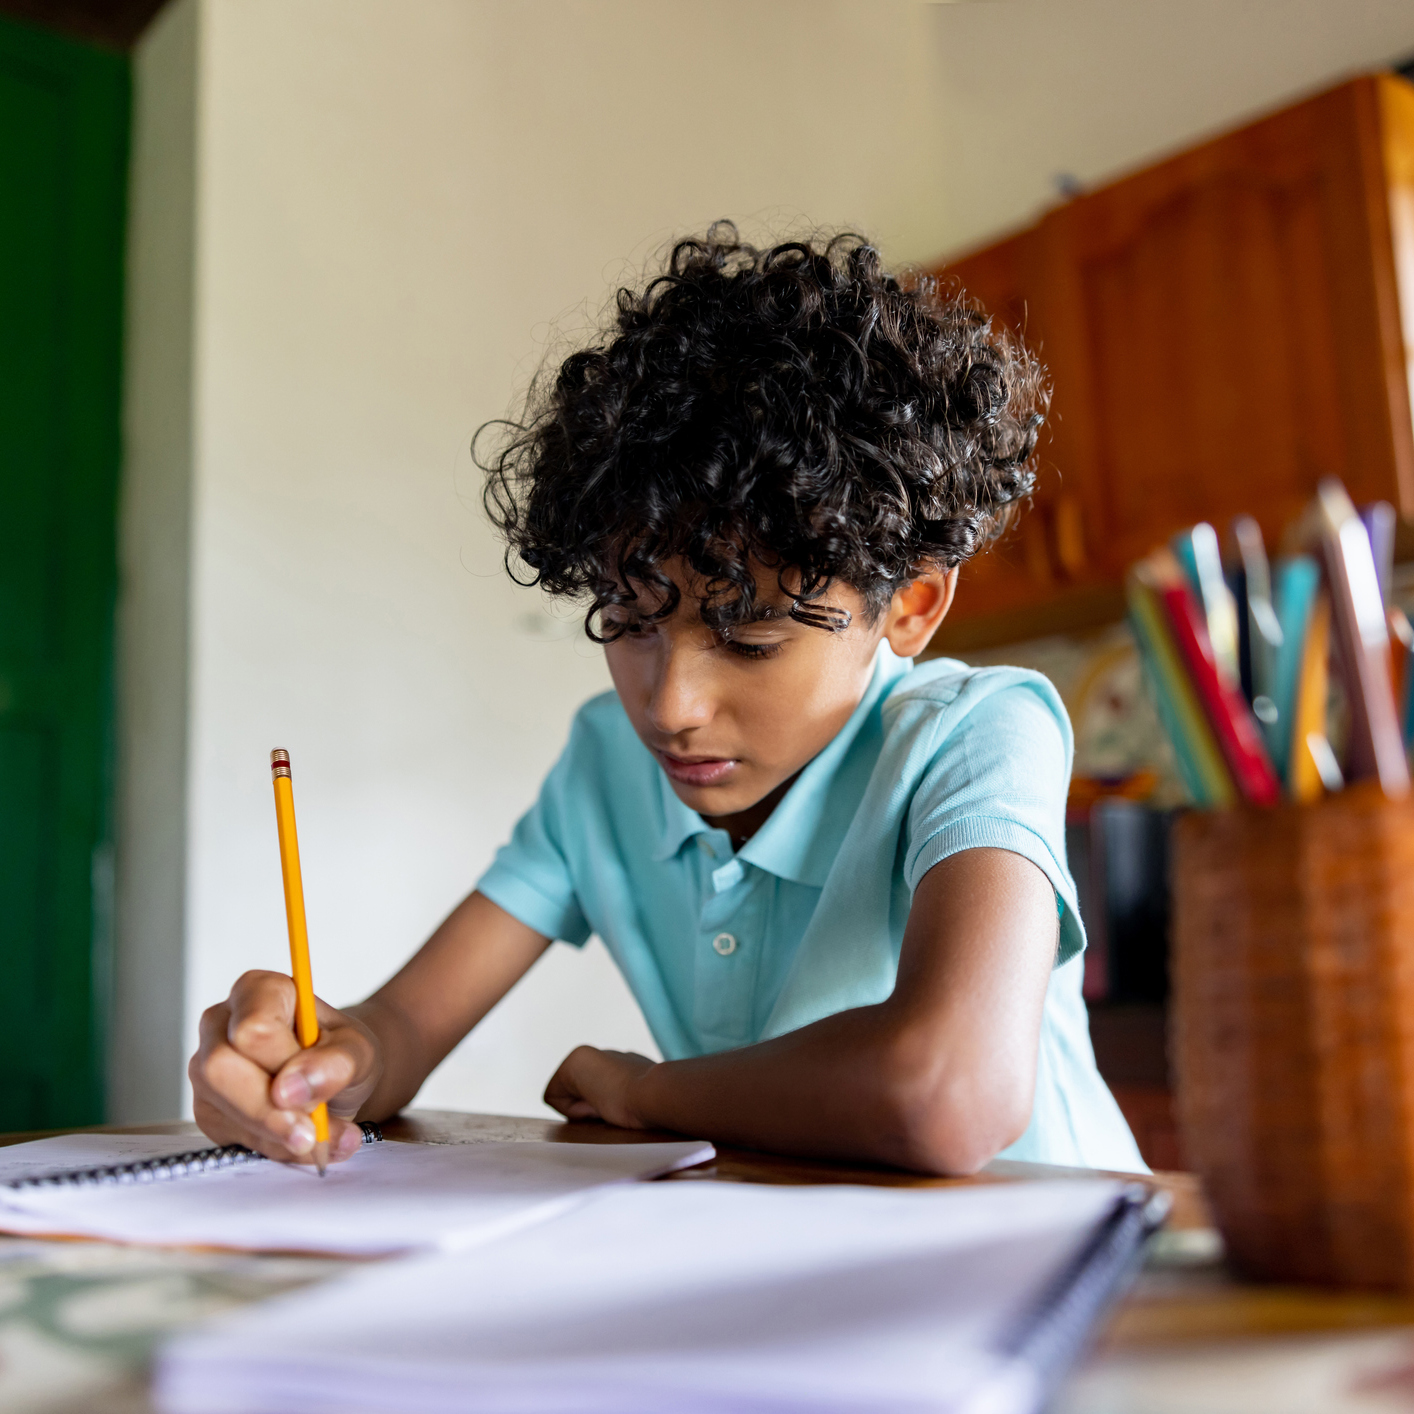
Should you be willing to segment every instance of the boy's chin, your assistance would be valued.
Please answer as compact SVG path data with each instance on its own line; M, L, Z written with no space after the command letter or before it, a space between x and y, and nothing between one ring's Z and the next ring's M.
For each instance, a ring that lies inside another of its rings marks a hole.
M734 784L695 785L668 778L674 792L686 806L707 817L717 817L735 814L750 807L755 801L750 791L743 791Z
M753 778L756 773L739 769L734 778L712 785L695 785L668 778L675 795L688 807L709 820L722 820L742 815L760 805L783 783L767 782L764 786Z

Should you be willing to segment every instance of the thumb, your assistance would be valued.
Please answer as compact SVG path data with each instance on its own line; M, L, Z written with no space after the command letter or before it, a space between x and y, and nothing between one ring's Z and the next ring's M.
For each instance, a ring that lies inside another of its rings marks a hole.
M344 1025L323 1032L315 1045L301 1051L287 1062L275 1076L271 1085L271 1102L284 1109L306 1110L321 1102L326 1102L365 1080L373 1069L374 1051L370 1041L358 1028Z

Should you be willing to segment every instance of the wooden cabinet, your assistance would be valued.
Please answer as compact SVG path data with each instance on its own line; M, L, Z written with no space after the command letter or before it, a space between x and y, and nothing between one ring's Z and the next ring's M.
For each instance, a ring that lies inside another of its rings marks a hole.
M1357 501L1385 498L1414 518L1414 451L1408 351L1414 344L1414 86L1396 76L1365 76L1074 200L1023 232L938 267L1039 351L1056 388L1036 503L1008 540L967 569L942 647L963 647L1116 617L1124 568L1183 525L1251 512L1274 544L1325 474L1341 476Z

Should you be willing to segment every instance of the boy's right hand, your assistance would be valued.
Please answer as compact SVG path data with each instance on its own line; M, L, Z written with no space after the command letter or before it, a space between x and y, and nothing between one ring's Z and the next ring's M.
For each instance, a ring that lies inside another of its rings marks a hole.
M237 980L227 1000L208 1009L201 1018L199 1047L189 1065L196 1120L203 1132L218 1144L240 1143L278 1161L311 1162L315 1131L308 1112L322 1100L329 1103L330 1159L345 1159L358 1148L363 1136L352 1118L374 1090L383 1070L382 1048L374 1032L356 1017L316 1001L320 1038L312 1048L301 1048L294 1032L295 988L290 977L276 972L250 971Z

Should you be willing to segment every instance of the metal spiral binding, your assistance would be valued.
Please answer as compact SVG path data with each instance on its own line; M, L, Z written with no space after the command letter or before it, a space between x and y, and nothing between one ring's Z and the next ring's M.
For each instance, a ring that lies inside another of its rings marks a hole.
M257 1161L267 1161L265 1156L242 1145L233 1144L122 1164L84 1169L73 1169L3 1181L0 1187L17 1190L77 1186L108 1186L152 1183L240 1166ZM359 1122L364 1144L381 1142L383 1137L378 1125L368 1122Z

